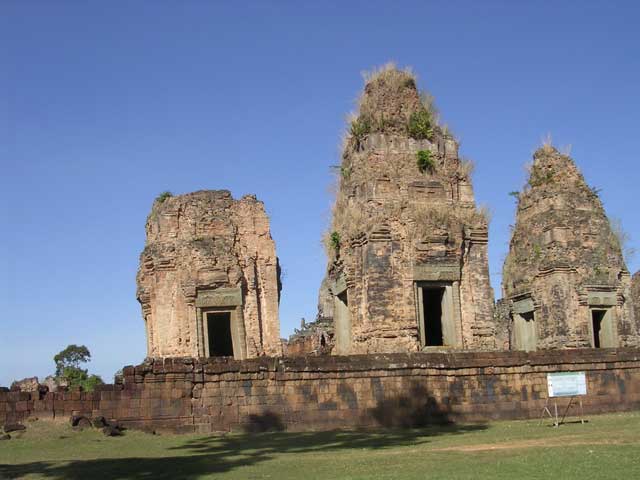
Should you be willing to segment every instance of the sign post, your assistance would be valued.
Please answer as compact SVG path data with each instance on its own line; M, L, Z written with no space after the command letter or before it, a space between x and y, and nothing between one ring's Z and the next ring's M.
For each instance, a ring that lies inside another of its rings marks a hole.
M554 427L558 427L564 420L575 398L578 397L580 408L580 417L581 423L584 423L583 407L581 396L587 395L586 376L585 372L556 372L547 374L548 397L541 414L540 425L545 414L554 420ZM565 410L561 420L558 420L558 414L557 397L570 397L569 403ZM554 398L554 412L554 416L549 409L549 399Z

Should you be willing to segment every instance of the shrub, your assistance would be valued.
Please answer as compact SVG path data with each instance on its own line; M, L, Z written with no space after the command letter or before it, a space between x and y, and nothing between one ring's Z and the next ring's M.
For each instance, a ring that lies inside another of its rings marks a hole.
M338 232L335 231L331 233L330 238L330 244L333 249L336 250L340 247L340 236Z
M69 387L82 387L83 390L90 392L94 390L96 386L101 385L104 383L100 376L93 374L89 375L87 369L68 367L64 369L62 377L67 381Z
M438 124L439 111L435 103L435 99L429 92L425 91L420 91L420 99L423 106L425 110L429 113L431 120L431 124Z
M410 137L418 140L423 139L431 140L433 137L433 122L431 114L426 110L420 110L411 114L407 128Z
M432 173L435 171L435 163L433 159L430 151L426 150L421 150L416 153L417 159L417 166L421 173L427 172Z
M356 143L356 147L360 147L362 141L371 131L371 121L366 117L357 117L352 121L350 129L350 134L354 139Z
M636 255L636 249L631 246L631 237L623 228L621 220L617 218L610 218L610 225L613 236L612 246L619 248L623 256L623 258L626 263L630 263Z
M535 187L544 185L552 183L554 180L554 172L551 170L545 170L538 166L534 164L531 168L529 182L528 182L530 187Z
M466 158L462 157L458 170L458 171L462 178L469 179L473 173L475 169L475 165L473 160Z
M339 172L340 176L344 179L348 179L351 173L351 167L338 165L331 165L330 168L336 172Z
M381 112L377 127L377 131L384 132L386 128L391 126L392 124L393 123L386 119L385 120L384 113L385 112Z
M491 207L485 204L481 204L476 210L475 214L472 214L473 221L477 221L479 219L485 223L486 225L490 225L493 215Z
M541 257L542 253L542 249L540 245L536 244L534 244L533 247L534 257L535 261L538 261Z
M165 191L158 195L159 196L155 199L158 203L162 203L169 198L173 196L173 194L169 191Z

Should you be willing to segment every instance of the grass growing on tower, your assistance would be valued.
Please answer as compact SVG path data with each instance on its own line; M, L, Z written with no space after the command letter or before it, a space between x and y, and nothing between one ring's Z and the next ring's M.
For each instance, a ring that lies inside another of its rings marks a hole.
M410 137L419 140L423 139L432 140L433 136L433 121L431 113L428 110L424 109L423 110L419 110L411 114L408 124L407 129Z

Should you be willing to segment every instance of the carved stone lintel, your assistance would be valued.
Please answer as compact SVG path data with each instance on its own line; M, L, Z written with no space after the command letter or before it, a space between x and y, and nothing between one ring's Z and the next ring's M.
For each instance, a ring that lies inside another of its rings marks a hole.
M240 306L243 304L242 297L242 292L240 288L218 288L220 289L206 290L198 290L195 302L196 307L200 308L209 307Z
M413 270L413 281L459 281L461 278L460 264L434 265L422 265L414 265Z

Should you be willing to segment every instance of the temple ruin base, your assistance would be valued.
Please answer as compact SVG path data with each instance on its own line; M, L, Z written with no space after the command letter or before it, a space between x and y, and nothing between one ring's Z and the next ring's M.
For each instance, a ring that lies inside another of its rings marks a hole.
M480 422L502 419L538 418L547 400L546 373L562 371L586 371L588 395L582 398L585 414L640 409L640 349L582 349L537 352L470 352L451 354L426 353L286 358L260 358L240 361L217 359L170 358L149 361L136 367L125 367L123 384L101 386L98 391L49 393L0 391L0 424L25 420L28 416L66 418L73 414L92 416L102 415L131 428L160 431L209 433L218 431L323 430L343 428L410 427L449 422ZM561 407L568 399L558 399Z

